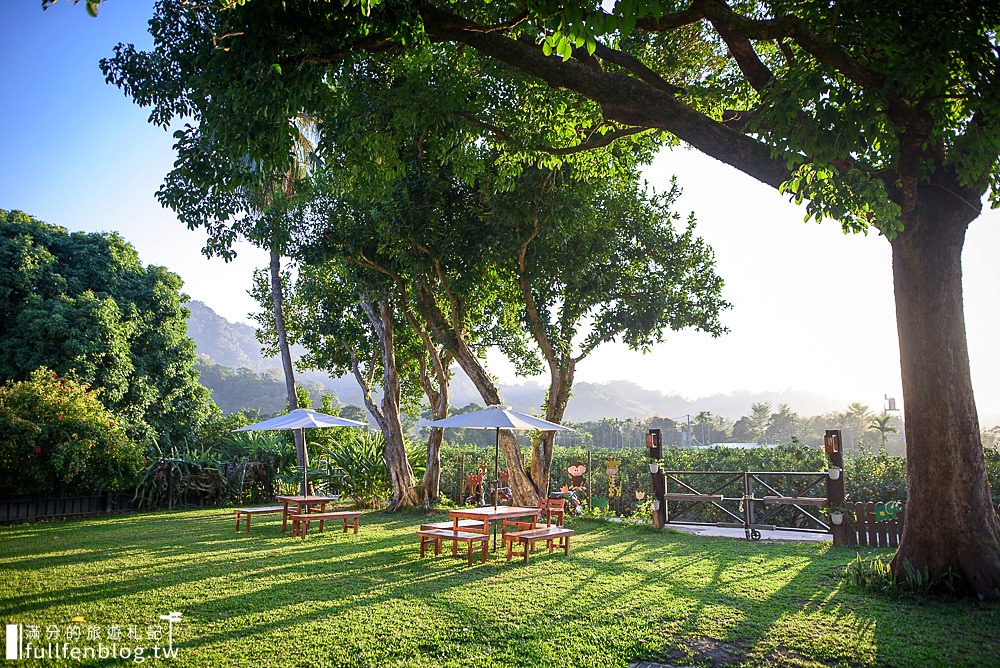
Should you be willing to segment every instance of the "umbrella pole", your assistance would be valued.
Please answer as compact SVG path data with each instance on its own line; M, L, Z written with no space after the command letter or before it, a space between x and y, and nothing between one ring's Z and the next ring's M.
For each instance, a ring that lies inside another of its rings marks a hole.
M305 437L305 429L299 429L300 433L303 452L302 454L303 468L302 494L304 497L308 495L308 484L307 480L308 460L307 447Z
M497 427L496 432L495 451L494 474L495 479L494 486L493 500L494 502L494 510L496 510L499 493L499 430ZM496 522L493 522L493 551L496 552L497 546L497 535Z
M496 431L495 458L494 469L494 475L495 479L494 484L494 492L493 496L494 504L494 510L496 510L499 491L499 467L498 469L499 461L499 427Z

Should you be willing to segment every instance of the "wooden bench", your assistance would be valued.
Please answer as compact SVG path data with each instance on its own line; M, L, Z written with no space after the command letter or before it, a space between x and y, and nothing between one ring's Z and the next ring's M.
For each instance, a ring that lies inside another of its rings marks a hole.
M471 519L458 520L458 529L469 531L475 533L483 533L483 522L479 520ZM451 530L455 529L453 521L445 521L447 522L430 523L420 524L420 530L422 531L439 529L444 530Z
M473 551L475 543L481 543L482 563L486 562L488 554L489 534L465 531L449 529L422 529L417 532L420 542L420 558L424 556L427 546L433 543L435 547L435 555L440 554L443 540L452 540L452 556L457 555L457 544L464 541L467 545L467 563L471 567L473 558Z
M546 541L550 554L553 550L555 541L558 540L558 545L568 557L570 546L570 537L575 534L573 530L557 526L547 526L504 533L503 540L507 545L507 558L509 562L514 555L521 556L526 564L529 559L529 555L535 543L542 540ZM523 552L514 552L514 543L519 543L523 545Z
M254 515L274 513L280 513L284 511L284 506L274 506L270 507L242 508L235 509L236 527L236 531L240 532L240 526L241 518L245 516L245 527L246 533L250 533L251 517Z
M297 535L305 539L308 527L310 521L320 521L320 532L323 532L325 521L330 520L343 519L343 532L347 533L350 527L353 526L354 533L358 534L358 519L362 513L353 511L337 511L335 512L329 512L294 514L290 514L289 518L292 522L292 530L291 534L293 537Z

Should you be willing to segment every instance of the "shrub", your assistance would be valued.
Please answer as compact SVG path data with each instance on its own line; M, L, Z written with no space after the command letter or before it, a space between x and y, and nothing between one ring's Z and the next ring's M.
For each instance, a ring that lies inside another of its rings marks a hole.
M164 453L158 445L153 445L137 485L135 498L140 508L151 509L163 507L175 507L194 503L205 504L220 504L226 499L228 489L227 482L220 472L217 454L208 449L182 445L174 448L172 452Z
M43 366L32 373L28 381L8 382L0 390L0 488L9 495L63 495L100 493L106 490L126 488L134 484L141 465L141 448L128 438L124 423L107 410L98 399L98 392L79 382L71 375L61 377Z
M931 577L926 567L922 570L915 568L908 560L904 560L902 573L893 573L889 561L876 557L866 563L859 553L853 562L849 563L845 571L845 576L848 582L861 591L873 594L883 594L902 599L921 600L931 595L945 595L951 599L960 588L961 578L949 568L942 576Z
M362 432L350 429L350 438L346 443L342 442L336 450L321 449L322 454L317 463L318 475L311 480L320 489L326 491L325 483L333 487L338 486L360 506L366 508L376 508L382 506L391 494L392 489L389 472L383 457L384 441L382 434L376 431ZM323 463L324 462L331 476L337 468L336 479L323 480Z
M883 451L876 454L863 451L846 457L844 463L846 492L849 498L860 501L905 501L907 497L906 466L904 457L889 455Z

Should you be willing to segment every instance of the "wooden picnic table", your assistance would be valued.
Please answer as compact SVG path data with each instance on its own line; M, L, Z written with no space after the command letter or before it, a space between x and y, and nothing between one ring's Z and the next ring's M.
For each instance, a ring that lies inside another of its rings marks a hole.
M471 531L484 534L490 534L490 523L506 519L521 518L531 518L532 527L542 512L541 507L495 506L484 506L486 507L465 508L450 510L450 515L453 521L453 531L459 531L461 519L481 520L482 524L482 529L463 527L465 531ZM493 550L497 551L495 526L493 539Z
M327 504L337 500L329 497L311 495L299 496L275 496L278 501L283 503L283 513L282 532L286 532L289 516L293 514L308 514L313 509L318 508L319 513L325 512ZM295 506L295 510L290 510L290 506Z
M531 517L533 521L537 519L543 510L538 507L496 506L455 509L448 511L453 521L453 529L458 531L460 520L465 519L478 520L482 521L482 530L478 533L489 534L490 522L506 519ZM476 529L466 527L467 530L475 531Z

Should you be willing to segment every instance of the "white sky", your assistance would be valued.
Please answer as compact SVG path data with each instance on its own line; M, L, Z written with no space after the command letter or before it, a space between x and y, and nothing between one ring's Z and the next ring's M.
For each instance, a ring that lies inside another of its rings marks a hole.
M901 397L899 368L888 244L879 236L844 236L836 223L803 223L804 210L735 170L691 151L662 155L647 173L652 185L665 188L670 174L676 173L685 192L680 211L694 210L700 234L715 248L719 274L726 280L725 296L735 307L723 317L731 332L718 339L682 332L645 357L612 344L582 363L576 379L594 382L627 379L649 388L692 398L741 390L805 390L881 408L884 395ZM41 219L74 230L119 232L137 248L144 263L164 265L184 278L185 292L231 320L242 320L257 307L246 293L254 267L266 265L265 254L245 246L236 262L208 261L200 253L204 234L187 230L157 204L154 194L173 161L170 134L146 124L147 113L104 82L97 64L119 40L148 46L145 23L152 12L152 0L109 0L96 21L67 0L42 13L38 0L18 0L5 8L0 33L0 85L6 96L0 112L0 208L23 210ZM1000 358L996 346L1000 268L992 256L1000 246L1000 213L989 211L971 226L964 255L965 301L974 386L984 425L1000 423ZM490 369L504 381L514 381L509 369L493 356Z

